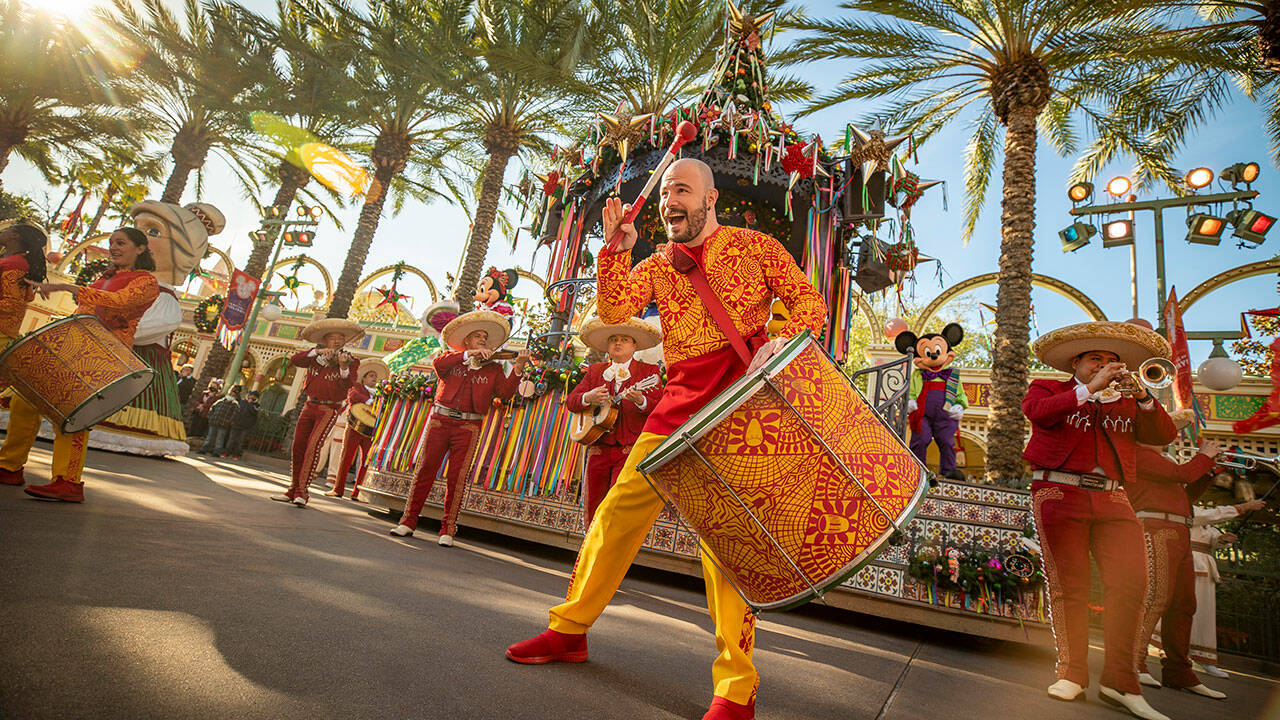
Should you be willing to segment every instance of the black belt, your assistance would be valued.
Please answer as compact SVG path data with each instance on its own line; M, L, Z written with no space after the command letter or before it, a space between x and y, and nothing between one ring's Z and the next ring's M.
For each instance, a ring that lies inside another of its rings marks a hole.
M339 406L343 405L345 401L340 400L338 401L318 400L316 399L308 398L306 402L319 405L330 406Z
M1081 474L1042 469L1033 470L1033 478L1059 484L1074 486L1092 490L1112 491L1121 487L1119 482L1108 477L1092 474Z
M484 415L476 413L461 411L438 404L433 404L432 413L440 415L452 419L477 421L478 420L483 420Z
M1192 517L1158 511L1143 510L1136 512L1136 516L1140 519L1155 519L1183 525L1190 527L1192 526Z

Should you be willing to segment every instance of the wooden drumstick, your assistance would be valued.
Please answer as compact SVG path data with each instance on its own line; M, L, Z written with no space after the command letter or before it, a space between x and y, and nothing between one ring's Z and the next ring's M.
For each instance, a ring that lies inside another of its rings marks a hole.
M623 225L633 223L638 216L644 204L661 177L666 168L675 160L676 155L683 145L693 140L697 134L697 128L692 122L685 120L677 126L675 136L669 148L657 166L652 172L648 180L636 199L631 203L630 208L624 215L617 229L609 239L602 253L608 255L616 252L618 246L625 237L625 233L622 229Z

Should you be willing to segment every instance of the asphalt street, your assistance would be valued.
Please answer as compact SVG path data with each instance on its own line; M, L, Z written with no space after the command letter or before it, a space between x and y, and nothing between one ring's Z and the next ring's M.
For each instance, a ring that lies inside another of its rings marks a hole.
M390 538L391 520L357 503L314 495L309 508L298 509L266 499L288 483L276 464L145 459L91 451L83 506L31 500L19 488L0 485L0 718L60 718L514 718L542 720L589 718L700 718L711 700L710 664L716 649L701 590L695 579L636 569L590 635L590 663L524 667L504 660L503 648L545 628L546 610L562 597L573 564L571 554L463 528L454 549L437 547L431 521L413 539ZM1117 720L1127 716L1098 702L1093 687L1086 702L1062 703L1046 698L1045 687L1054 679L1049 649L997 642L819 607L761 618L755 655L762 677L757 709L760 720L1013 718ZM1210 683L1230 695L1222 702L1168 690L1148 692L1151 704L1176 720L1280 718L1280 683L1255 668ZM28 466L29 481L47 479L50 446L39 443ZM1094 651L1095 679L1102 657Z

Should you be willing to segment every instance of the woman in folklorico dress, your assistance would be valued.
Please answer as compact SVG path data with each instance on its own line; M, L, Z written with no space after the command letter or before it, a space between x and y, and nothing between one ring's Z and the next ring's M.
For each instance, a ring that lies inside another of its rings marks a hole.
M222 232L225 222L223 214L211 204L195 203L185 206L155 201L136 203L129 211L137 228L146 234L156 266L151 272L158 281L160 295L138 324L132 350L156 372L152 381L140 395L97 427L90 439L90 447L142 455L162 456L187 454L188 446L176 375L173 368L169 340L182 321L182 312L175 289L182 284L204 256L209 246L209 236Z
M47 237L43 231L29 224L16 224L0 230L0 286L0 350L19 335L28 303L34 299L34 291L23 280L38 283L46 279L45 247L47 243Z

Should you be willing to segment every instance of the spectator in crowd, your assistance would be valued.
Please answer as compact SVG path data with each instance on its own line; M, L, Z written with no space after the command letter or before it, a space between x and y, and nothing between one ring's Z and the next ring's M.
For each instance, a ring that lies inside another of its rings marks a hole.
M213 405L222 395L223 379L212 379L209 383L197 404L192 417L192 428L188 435L195 437L203 437L208 435L208 416Z
M185 364L180 368L177 383L180 405L185 406L189 399L194 389L196 382L194 375L194 367L190 364Z
M229 433L229 438L225 451L225 455L235 459L240 459L243 453L243 445L246 435L255 425L259 412L259 400L260 394L256 391L250 391L245 398L239 400L237 412Z
M205 442L199 452L203 454L218 456L225 453L229 436L239 410L239 400L241 388L237 385L232 387L225 396L213 404L208 415L208 423L209 427Z

